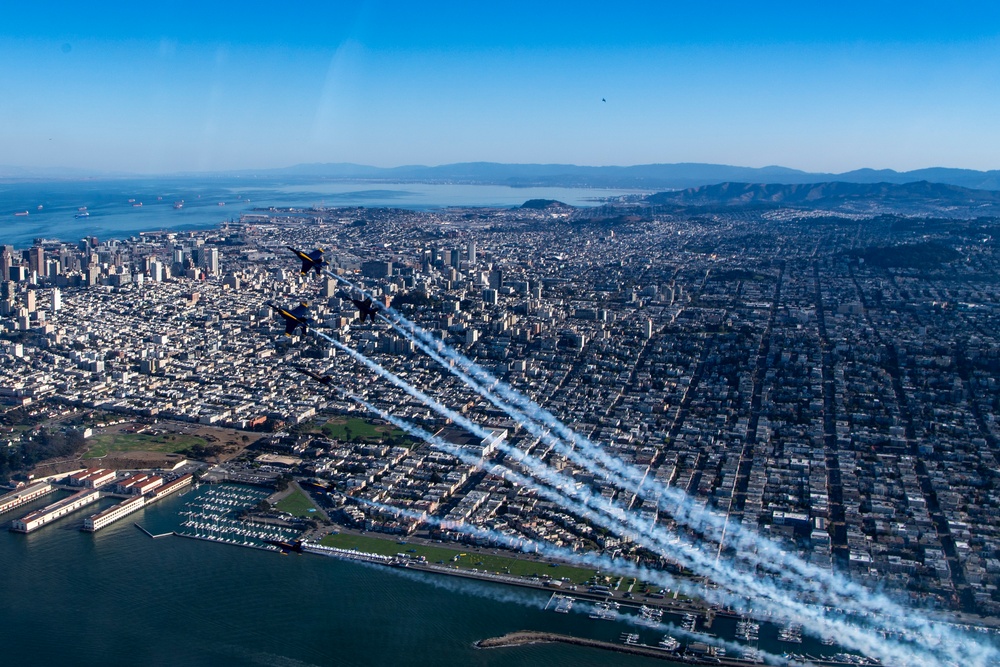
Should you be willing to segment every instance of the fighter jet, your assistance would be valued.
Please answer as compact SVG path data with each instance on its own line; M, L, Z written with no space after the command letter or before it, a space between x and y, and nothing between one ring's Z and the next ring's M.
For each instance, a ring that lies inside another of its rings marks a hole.
M374 323L375 317L379 310L370 297L363 300L354 299L352 298L351 300L359 310L360 320L361 324L365 324L366 318L370 318Z
M324 267L328 266L328 262L323 258L324 253L323 249L318 248L308 253L305 253L291 246L285 246L294 252L302 261L301 275L306 275L311 270L315 270L316 275L320 275Z
M330 385L333 379L331 376L318 374L306 368L299 366L294 366L298 371L319 382L325 385Z
M270 303L268 305L280 315L285 321L285 335L291 336L297 327L302 327L303 336L308 333L308 325L314 321L309 315L309 308L307 302L302 302L290 311L287 310Z

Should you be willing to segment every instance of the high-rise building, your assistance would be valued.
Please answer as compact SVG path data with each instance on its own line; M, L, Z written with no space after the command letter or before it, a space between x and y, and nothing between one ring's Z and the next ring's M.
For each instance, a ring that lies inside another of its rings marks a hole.
M322 281L321 285L320 296L327 298L334 296L336 294L337 286L337 281L329 278Z
M35 312L36 308L36 296L34 290L27 290L26 294L25 301L26 308L29 314Z
M40 275L44 275L45 267L45 256L44 249L38 245L29 250L28 258L29 262L29 271Z
M94 286L100 284L101 274L101 269L95 265L91 265L85 272L87 286Z
M220 271L220 254L218 248L208 248L206 252L205 261L205 265L208 272L213 275L218 275Z
M470 239L467 241L466 252L466 258L469 263L472 264L476 262L476 244L475 239Z
M503 282L502 271L499 269L494 269L490 271L489 278L489 289L499 290L503 287Z
M62 273L62 269L60 261L57 259L49 259L45 261L44 270L44 275L49 278L53 279Z
M61 292L58 288L54 288L52 292L52 309L53 313L60 311L62 306L61 301Z
M13 258L11 253L5 249L0 254L0 276L4 281L10 279L10 272L13 265Z

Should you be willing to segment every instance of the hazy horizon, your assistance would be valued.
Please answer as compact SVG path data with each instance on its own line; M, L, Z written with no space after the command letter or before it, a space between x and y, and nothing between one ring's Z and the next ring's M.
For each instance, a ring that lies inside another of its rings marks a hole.
M192 3L59 8L9 4L0 10L0 79L8 93L0 107L2 163L32 169L61 168L148 175L278 168L305 163L352 163L384 167L474 162L594 165L701 163L760 167L775 165L811 172L838 173L861 168L908 170L937 167L989 170L997 167L1000 55L999 6L969 2L948 13L935 3L842 3L834 10L789 3L650 6L644 3L550 5L510 3L503 10L460 3L413 7L405 3L368 1L346 7L310 2L286 11L267 4L246 3L237 10Z

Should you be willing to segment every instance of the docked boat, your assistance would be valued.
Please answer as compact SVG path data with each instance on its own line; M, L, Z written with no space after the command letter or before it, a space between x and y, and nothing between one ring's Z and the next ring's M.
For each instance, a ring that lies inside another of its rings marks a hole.
M657 608L653 608L643 605L640 609L639 618L637 619L637 623L649 627L656 627L662 622L663 611Z
M556 607L555 605L554 611L558 613L568 614L572 610L573 604L573 598L566 596L557 596Z
M759 623L755 622L747 616L743 616L737 623L736 630L736 636L744 641L751 642L757 640L759 637Z
M690 613L684 615L683 620L681 624L682 629L688 632L695 632L697 624L697 616Z
M798 624L793 623L779 630L778 637L779 641L802 644L802 626Z
M619 603L602 602L598 602L595 606L594 610L590 613L589 618L597 620L616 620L618 616Z
M664 635L663 639L658 643L658 647L669 652L676 652L680 649L681 645L680 641L669 635Z

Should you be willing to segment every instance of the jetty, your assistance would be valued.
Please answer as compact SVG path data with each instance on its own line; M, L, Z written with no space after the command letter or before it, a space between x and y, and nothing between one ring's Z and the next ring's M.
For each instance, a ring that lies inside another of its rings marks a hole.
M732 667L744 667L750 663L744 660L724 657L720 658L714 657L704 658L695 654L688 653L681 657L676 654L656 647L635 643L615 643L548 632L530 631L517 631L500 636L480 640L474 643L475 648L487 649L513 647L541 643L559 643L592 648L676 662L680 660L690 664L728 665Z

